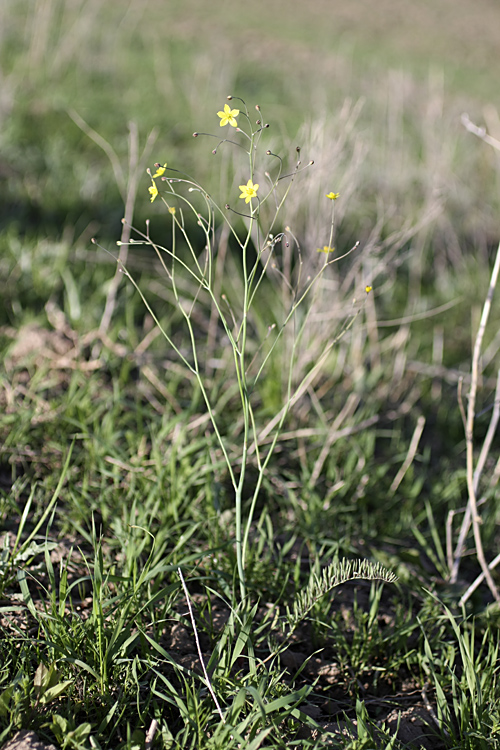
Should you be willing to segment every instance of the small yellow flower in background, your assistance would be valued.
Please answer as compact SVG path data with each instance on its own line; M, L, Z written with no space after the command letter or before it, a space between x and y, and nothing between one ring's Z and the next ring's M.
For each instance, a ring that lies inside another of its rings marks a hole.
M165 172L167 167L167 163L166 163L162 166L158 166L156 171L154 175L152 175L152 179L163 176Z
M325 196L331 200L336 200L339 196L341 194L337 193L331 192Z
M368 285L366 286L365 287L365 292L368 294L372 291L373 287Z
M151 197L150 199L151 203L154 202L155 198L157 197L159 192L157 187L155 183L153 182L152 186L149 187L148 190L150 193Z
M239 115L240 111L237 109L231 109L229 105L225 103L223 111L219 111L217 114L221 119L220 126L222 127L229 123L233 127L237 127L237 121L235 118Z
M250 178L246 185L240 185L239 188L242 192L241 191L240 199L245 199L245 203L249 203L253 197L257 197L257 191L259 187L259 184L254 184Z
M335 247L331 247L331 246L326 245L322 247L324 248L319 248L318 247L317 252L328 254L331 253L335 251Z
M169 207L169 209L168 210L170 214L174 215L176 214L176 210L175 207Z

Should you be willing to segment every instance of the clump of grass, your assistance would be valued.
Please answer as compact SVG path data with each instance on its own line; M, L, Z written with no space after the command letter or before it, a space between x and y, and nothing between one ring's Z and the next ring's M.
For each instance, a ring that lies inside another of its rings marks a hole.
M474 625L464 620L460 623L446 606L442 617L451 625L452 637L443 642L439 657L431 648L429 642L425 637L425 655L422 659L422 666L428 679L426 686L434 691L437 708L435 712L431 708L430 713L447 744L467 748L495 748L500 747L498 663L498 641L495 629L485 628L481 644L476 645Z

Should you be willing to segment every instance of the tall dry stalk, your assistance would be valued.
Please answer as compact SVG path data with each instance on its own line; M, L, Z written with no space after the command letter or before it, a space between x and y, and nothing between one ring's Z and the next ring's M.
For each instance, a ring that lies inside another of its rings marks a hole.
M129 123L128 153L128 167L125 173L114 148L98 133L90 127L76 111L70 109L69 114L77 126L105 152L112 166L116 183L124 204L124 212L118 260L114 276L109 287L104 310L99 327L99 333L104 336L109 328L115 306L118 287L123 276L121 269L126 265L135 205L140 178L144 176L145 170L158 136L158 128L152 128L141 154L139 150L139 137L136 122Z
M478 385L482 367L480 363L482 344L500 271L500 243L497 250L487 295L484 304L477 334L475 340L472 360L471 383L466 410L463 402L460 383L459 392L459 403L464 424L466 443L466 460L468 501L455 549L450 577L452 583L456 582L468 532L472 523L476 553L482 570L480 579L486 581L490 590L496 601L500 603L500 594L491 574L491 570L498 562L500 558L488 564L485 557L481 536L481 518L478 511L479 504L477 497L480 481L500 416L500 369L498 375L495 396L495 403L489 428L476 466L474 464L474 436L475 412ZM465 113L462 117L462 123L467 130L480 138L497 150L500 150L500 141L488 135L485 129L477 127ZM478 585L478 578L460 599L463 604ZM498 479L498 472L496 468L491 479L496 483Z
M500 270L500 244L499 244L490 280L490 284L483 308L481 319L475 341L472 362L471 385L468 397L467 410L464 405L460 386L459 393L459 403L464 424L466 443L466 460L468 501L455 552L451 574L451 582L456 581L468 531L472 522L476 552L484 577L495 599L500 602L500 595L491 575L485 556L480 532L481 520L478 510L477 494L482 471L492 439L492 433L497 426L494 422L494 429L488 431L478 465L474 467L474 436L475 410L479 378L481 374L480 361L482 343L491 308L492 301Z

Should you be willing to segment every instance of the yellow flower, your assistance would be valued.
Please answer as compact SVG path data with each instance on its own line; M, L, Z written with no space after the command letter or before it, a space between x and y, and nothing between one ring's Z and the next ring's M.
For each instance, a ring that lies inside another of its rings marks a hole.
M231 109L229 105L225 103L223 111L219 111L217 114L221 119L220 126L222 127L229 123L232 127L237 127L237 120L235 119L239 114L240 111L237 109Z
M169 207L168 211L169 211L170 214L175 216L176 212L176 208L174 207Z
M331 200L336 200L339 196L341 194L337 193L331 192L325 196Z
M317 252L328 254L331 253L335 251L335 247L331 247L326 245L322 247L324 248L319 248L318 247Z
M257 196L257 191L259 187L259 184L254 184L250 178L246 185L240 185L239 188L242 192L241 191L240 199L245 199L245 203L250 203L251 199Z
M162 166L157 165L157 169L155 173L152 177L153 179L159 177L163 176L165 172L167 167L167 163L166 163Z
M152 203L158 195L159 192L157 187L155 183L153 182L152 186L149 187L148 190L150 192L151 198L150 197L151 203Z
M368 294L372 291L373 287L369 285L368 285L366 286L365 287L365 292Z

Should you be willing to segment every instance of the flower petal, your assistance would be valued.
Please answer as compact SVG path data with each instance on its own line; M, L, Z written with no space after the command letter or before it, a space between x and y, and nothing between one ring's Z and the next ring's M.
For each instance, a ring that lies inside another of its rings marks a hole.
M167 163L166 163L162 166L158 166L156 171L152 176L153 179L159 177L163 176L165 172L167 167Z
M150 200L152 204L158 195L159 192L157 187L155 183L153 181L153 184L147 189L150 193L151 197Z

